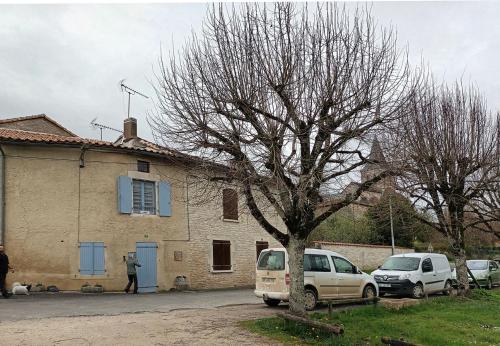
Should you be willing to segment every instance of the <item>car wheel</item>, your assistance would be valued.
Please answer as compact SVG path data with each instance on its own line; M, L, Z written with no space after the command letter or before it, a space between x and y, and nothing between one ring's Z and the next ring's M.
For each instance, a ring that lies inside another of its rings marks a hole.
M423 289L423 287L421 283L417 283L413 288L412 292L412 296L413 298L418 299L422 297L424 292Z
M265 304L271 307L275 307L275 306L279 305L280 301L279 299L263 299Z
M314 310L317 304L317 298L316 294L313 290L309 289L306 289L305 292L305 301L304 299L305 304L305 308L309 311Z
M363 298L368 299L372 299L376 297L376 292L373 286L369 285L368 285L364 288L363 293Z
M446 295L450 295L451 293L451 291L449 290L452 286L451 282L448 279L445 284L444 289L447 291L443 291L443 294Z
M489 290L491 290L493 286L491 278L488 278L488 280L486 288Z

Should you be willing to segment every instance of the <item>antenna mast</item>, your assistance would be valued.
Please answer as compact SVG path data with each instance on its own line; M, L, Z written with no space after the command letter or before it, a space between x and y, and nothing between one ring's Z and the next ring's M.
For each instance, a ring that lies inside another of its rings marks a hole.
M149 97L129 87L124 84L125 79L124 79L120 81L120 85L122 92L124 92L128 93L128 107L127 118L130 118L130 96L133 95L139 95L147 99L149 99Z
M103 139L102 137L103 129L115 131L120 133L123 134L123 131L107 126L96 122L97 118L94 118L90 123L93 128L96 128L100 130L100 137L101 141Z

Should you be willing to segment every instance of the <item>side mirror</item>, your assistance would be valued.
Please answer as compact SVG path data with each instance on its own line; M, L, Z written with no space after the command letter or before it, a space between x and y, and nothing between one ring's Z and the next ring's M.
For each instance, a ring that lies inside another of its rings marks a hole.
M361 274L361 272L357 266L353 266L353 274Z

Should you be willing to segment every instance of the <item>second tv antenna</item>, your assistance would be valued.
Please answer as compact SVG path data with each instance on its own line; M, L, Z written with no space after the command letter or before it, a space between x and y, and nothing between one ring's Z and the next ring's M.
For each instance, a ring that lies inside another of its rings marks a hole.
M128 107L127 118L130 118L130 96L133 95L139 95L147 99L149 99L149 97L145 95L140 92L133 89L124 84L125 79L124 79L120 81L120 86L122 91L128 93Z

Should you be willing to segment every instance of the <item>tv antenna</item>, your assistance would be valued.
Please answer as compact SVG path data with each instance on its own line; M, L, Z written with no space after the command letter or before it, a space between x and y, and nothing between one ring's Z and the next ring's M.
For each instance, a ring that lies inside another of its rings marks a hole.
M130 118L130 96L133 95L139 95L147 99L149 99L149 97L145 95L140 92L133 89L124 84L125 79L124 79L120 81L120 85L122 92L124 92L128 93L128 107L127 118Z
M107 126L96 122L97 118L96 116L90 123L91 127L95 129L99 129L100 131L100 137L101 141L103 139L102 136L103 130L110 130L118 132L122 134L123 134L123 131Z

